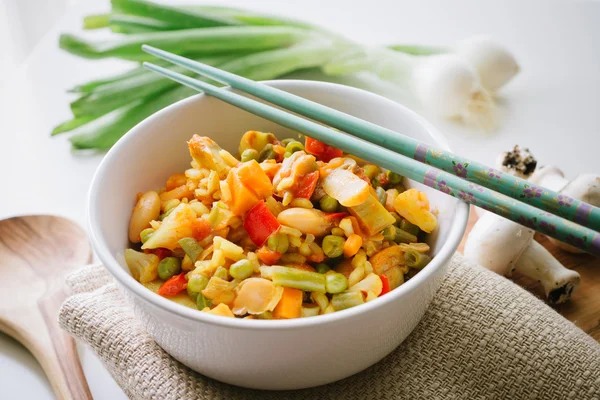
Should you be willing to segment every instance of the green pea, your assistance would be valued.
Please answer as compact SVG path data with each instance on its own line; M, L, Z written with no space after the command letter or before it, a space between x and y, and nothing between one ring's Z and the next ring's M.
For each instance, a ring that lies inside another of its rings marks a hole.
M401 182L402 180L402 176L392 171L388 171L387 173L389 182L393 184L397 184Z
M281 141L281 145L283 146L287 146L290 142L296 141L295 139L291 138L286 138Z
M262 149L259 155L258 159L259 163L269 159L276 159L276 154L274 150L273 149L273 145L269 143Z
M385 205L387 197L387 196L386 192L384 188L380 186L379 185L376 189L377 198L382 205Z
M161 280L166 280L177 274L181 272L181 262L178 258L174 257L166 257L162 260L161 260L158 266L158 274Z
M257 160L259 158L259 154L258 151L252 148L247 149L242 152L241 156L241 162L245 162L253 160Z
M335 198L328 196L330 195L325 195L320 199L319 204L322 211L330 213L336 212L338 206L338 202Z
M142 244L143 244L154 234L155 230L151 228L147 228L143 230L142 230L140 234L140 236Z
M293 153L298 151L302 151L304 150L304 146L300 142L293 140L287 144L285 149L287 153L288 152Z
M191 292L198 293L205 289L209 282L209 278L203 274L197 273L192 273L188 275L188 284L187 286L188 294Z
M390 225L383 230L382 233L385 239L390 241L394 241L396 237L396 227L392 225Z
M381 171L380 167L376 165L372 164L368 164L362 167L366 176L370 179L372 179L376 177Z
M316 271L319 273L324 274L331 270L330 268L327 264L323 263L318 263L315 267Z
M212 303L211 300L210 300L200 293L199 293L196 300L197 306L199 310L202 310L207 307L212 307Z
M268 248L272 251L282 254L286 253L289 247L289 240L286 234L282 233L276 233L269 236L267 243Z
M348 280L343 274L339 273L333 273L325 275L326 281L326 289L328 293L335 294L342 292L348 288Z
M323 238L322 247L323 251L327 257L331 258L335 258L340 256L343 254L343 250L345 239L342 237L332 235L328 235Z
M229 273L234 279L238 279L242 280L251 277L254 271L252 264L249 260L243 259L236 262L230 266Z
M228 280L228 270L221 266L219 266L215 271L213 275L224 280Z

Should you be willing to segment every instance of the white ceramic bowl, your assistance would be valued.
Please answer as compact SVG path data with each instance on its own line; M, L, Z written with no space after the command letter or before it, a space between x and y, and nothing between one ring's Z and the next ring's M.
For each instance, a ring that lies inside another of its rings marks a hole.
M128 244L127 233L129 220L136 193L160 188L171 174L189 169L190 157L185 142L194 134L210 136L224 148L235 153L241 136L247 130L271 131L281 138L292 136L291 131L210 97L199 95L179 102L151 116L132 129L109 151L97 171L91 186L89 202L89 221L93 246L103 263L119 282L136 315L161 347L182 363L202 374L220 381L245 387L261 389L296 389L326 384L355 374L384 358L408 336L422 317L442 279L448 262L459 244L467 223L468 209L466 204L414 182L404 182L408 186L426 191L433 206L439 210L439 226L431 237L430 244L435 255L433 261L405 284L388 294L361 306L330 314L311 318L287 320L248 320L228 318L203 313L177 304L146 289L131 277L124 261L123 253ZM401 105L371 93L346 86L318 82L281 80L266 83L433 144L447 148L446 144L433 127L416 114Z

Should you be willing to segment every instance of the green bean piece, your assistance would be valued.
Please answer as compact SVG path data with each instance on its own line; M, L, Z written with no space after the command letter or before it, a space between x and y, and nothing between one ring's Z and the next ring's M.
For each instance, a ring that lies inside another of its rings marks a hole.
M307 291L312 291L324 293L326 292L325 275L315 272L307 271L294 268L277 266L273 266L271 275L273 283L277 285L299 289Z
M273 144L269 143L260 151L258 162L262 162L269 159L275 159L277 155L273 149Z
M400 175L392 171L389 171L388 170L387 175L389 182L395 185L401 182L403 177Z
M323 211L328 213L332 213L336 212L339 203L336 199L328 195L326 195L321 198L319 202L320 208Z
M193 292L194 293L198 293L205 289L209 282L209 278L202 274L196 273L192 273L188 275L188 283L187 288L188 294Z
M319 273L324 274L331 270L331 269L327 264L323 263L318 263L315 267L316 271Z
M354 291L352 292L345 292L333 295L331 302L335 311L339 311L359 305L364 304L364 299L362 293L358 291Z
M372 164L368 164L364 166L363 165L363 169L365 174L369 179L373 179L374 178L381 172L381 168L376 165Z
M147 228L143 230L142 230L140 234L140 236L142 244L143 244L154 234L155 230L151 228Z
M245 162L253 160L257 160L259 158L259 154L257 150L250 148L245 150L244 150L242 154L241 155L241 162Z
M397 221L393 224L399 226L400 222L403 220L401 216L398 213L394 212L390 212L390 213L394 219Z
M192 261L192 262L196 262L197 258L203 252L203 248L194 238L189 237L183 238L178 241L179 244L184 251Z
M170 214L175 208L175 207L168 210L159 216L159 220L161 221L163 220L170 215Z
M288 152L293 153L298 151L302 151L305 149L304 148L303 144L297 141L293 140L291 142L287 144L285 149L287 153Z
M212 307L212 303L210 299L206 298L203 294L199 293L198 294L196 299L196 303L199 310L202 310L207 307Z
M345 239L342 237L332 235L328 235L323 238L322 247L323 251L327 257L331 258L335 258L340 256L343 254L343 250Z
M281 254L285 254L289 247L289 240L287 235L283 233L279 232L269 236L267 243L268 248L272 251L277 252Z
M403 230L398 228L397 230L396 228L395 242L400 243L416 243L418 240L417 236L411 234Z
M337 273L325 274L326 282L326 288L327 292L333 294L337 294L342 292L348 288L348 280L343 274L335 272Z
M215 271L213 275L217 277L227 281L228 279L228 274L229 276L227 269L221 266L220 265Z
M281 143L282 146L287 147L287 145L291 142L295 141L295 139L291 138L286 138L282 140Z
M249 260L243 259L236 262L230 266L229 273L234 279L238 279L242 280L251 277L254 271L252 264Z
M176 274L180 273L181 269L181 262L178 258L174 257L166 257L162 260L161 260L158 266L158 274L160 279L165 280L169 279Z
M376 189L376 193L378 200L381 204L385 206L386 202L387 196L386 192L384 188L380 186L379 185Z
M394 241L396 237L396 227L392 225L390 225L383 230L382 233L385 239L390 241Z
M405 262L407 266L417 269L421 269L427 265L431 261L431 257L425 254L421 253L409 248L405 250L404 257Z
M400 228L405 231L415 236L419 234L420 229L418 226L411 223L408 220L404 219L400 222Z

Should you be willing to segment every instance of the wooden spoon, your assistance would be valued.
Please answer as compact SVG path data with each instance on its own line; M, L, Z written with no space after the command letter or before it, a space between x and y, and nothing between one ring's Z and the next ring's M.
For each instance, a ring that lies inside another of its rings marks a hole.
M58 309L68 295L64 279L67 272L91 262L91 251L86 234L76 223L61 217L44 215L16 217L0 221L0 329L20 342L31 352L41 365L59 399L92 399L78 356L74 340L59 327L57 320Z

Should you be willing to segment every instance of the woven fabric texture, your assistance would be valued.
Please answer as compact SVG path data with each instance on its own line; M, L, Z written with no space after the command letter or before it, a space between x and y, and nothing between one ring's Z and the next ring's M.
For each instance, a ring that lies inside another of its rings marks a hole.
M299 391L271 392L244 389L223 384L199 375L174 360L159 347L136 319L110 275L101 265L87 266L73 273L67 280L76 293L65 301L59 313L59 322L63 328L88 345L97 353L117 382L130 398L166 400L185 399L397 399L600 399L600 345L586 334L535 297L508 280L469 262L457 254L453 258L447 275L424 317L412 334L388 357L363 372L333 384Z

